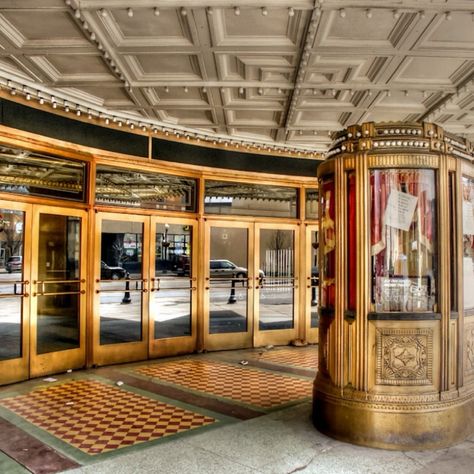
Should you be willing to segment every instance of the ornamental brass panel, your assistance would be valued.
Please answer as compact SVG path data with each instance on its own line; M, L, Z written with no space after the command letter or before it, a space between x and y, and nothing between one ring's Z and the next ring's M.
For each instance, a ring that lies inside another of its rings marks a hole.
M433 329L405 329L381 328L376 330L377 359L376 364L376 383L384 385L433 385Z
M470 377L474 376L474 321L465 324L465 336L464 345L465 349L464 356L464 372L466 377Z

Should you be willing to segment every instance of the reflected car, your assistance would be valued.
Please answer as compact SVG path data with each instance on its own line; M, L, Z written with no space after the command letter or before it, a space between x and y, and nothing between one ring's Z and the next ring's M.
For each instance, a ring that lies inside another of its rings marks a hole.
M120 279L125 278L127 272L124 268L117 266L110 266L105 263L106 262L101 261L101 279L106 280L116 280Z
M238 266L232 262L228 260L224 259L217 259L213 260L210 260L210 278L247 278L248 274L247 268ZM261 270L259 270L259 277L263 278L266 274Z
M12 256L10 257L9 257L5 265L5 267L8 273L16 272L20 272L22 269L22 256Z

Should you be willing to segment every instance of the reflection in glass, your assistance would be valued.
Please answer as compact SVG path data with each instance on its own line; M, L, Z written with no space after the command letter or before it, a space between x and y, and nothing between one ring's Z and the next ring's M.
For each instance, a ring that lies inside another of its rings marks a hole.
M192 228L186 225L174 224L160 224L156 224L155 290L152 294L152 304L155 316L154 327L154 338L156 339L185 336L191 336L191 299L193 283L191 279L192 273L192 257L191 253L192 245Z
M143 292L142 253L143 224L139 222L103 220L101 238L100 312L100 341L101 345L138 341L142 341L142 296Z
M22 354L22 299L21 295L26 289L21 283L23 279L23 270L24 212L5 209L0 209L0 335L0 360L19 358Z
M319 282L318 247L319 249L318 235L318 231L311 231L311 248L310 252L311 266L311 278L310 282L311 300L311 309L310 328L318 328L319 326L318 300Z
M205 185L205 212L210 214L237 215L264 216L293 218L297 217L297 202L298 190L295 188L279 186L206 180Z
M259 330L286 329L294 328L294 288L295 284L294 275L294 230L260 229L260 267L259 316Z
M40 354L70 349L79 347L80 297L80 256L81 218L48 214L40 214L39 226L38 259L37 304L37 353Z
M411 312L436 311L437 289L437 273L436 202L435 192L436 191L435 170L420 170L400 169L398 170L373 170L370 177L371 193L371 238L372 272L372 297L376 312Z
M319 189L306 189L305 194L305 215L306 219L318 219L319 215L319 209L318 211L319 201Z
M212 227L210 242L210 270L209 333L223 333L246 332L248 324L247 319L248 256L247 252L248 244L248 231L244 228L236 228Z
M154 173L116 168L98 165L96 177L96 203L116 206L183 211L195 211L196 180L188 178L160 173Z
M474 309L474 219L474 178L462 177L462 191L463 235L463 265L464 309Z
M25 150L4 147L0 147L0 192L52 197L78 201L85 201L85 190L86 164L62 158L48 156Z

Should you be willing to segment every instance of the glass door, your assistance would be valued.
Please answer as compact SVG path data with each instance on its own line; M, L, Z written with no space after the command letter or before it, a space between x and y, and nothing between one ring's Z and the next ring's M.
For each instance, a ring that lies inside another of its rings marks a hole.
M150 271L151 276L150 289L150 357L156 357L191 352L195 349L197 332L196 319L197 270L193 258L196 253L196 221L188 219L158 218L152 218L151 226L152 236Z
M31 205L18 204L7 201L0 201L0 385L27 379L29 375L29 308L31 240Z
M85 269L86 255L85 237L87 226L87 213L81 210L52 208L44 206L34 206L33 219L33 238L31 262L31 318L30 341L30 376L34 377L69 369L79 368L85 366L85 310L86 280Z
M233 222L206 222L205 252L205 259L206 264L205 273L204 344L206 349L213 350L251 347L253 331L253 242L254 236L253 225L249 224Z
M148 305L148 265L150 253L150 218L145 216L128 215L111 213L99 213L97 216L95 234L95 287L93 333L93 362L99 365L146 359L148 355L148 336L149 332Z
M308 225L306 228L306 250L305 254L306 262L306 294L305 315L307 340L311 343L318 343L319 314L318 310L319 306L319 273L318 250L319 246L318 231L318 225Z
M287 224L256 224L255 235L255 274L257 279L255 289L255 311L256 317L254 341L255 346L270 344L287 344L296 337L298 327L298 277L299 267L298 263L299 233L298 226Z

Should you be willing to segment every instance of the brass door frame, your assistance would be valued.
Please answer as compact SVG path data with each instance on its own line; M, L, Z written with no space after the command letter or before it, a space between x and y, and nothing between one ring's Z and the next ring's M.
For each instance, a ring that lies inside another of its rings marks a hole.
M305 289L304 296L305 308L304 313L305 319L305 333L307 342L312 343L317 343L319 339L319 328L311 328L311 319L312 305L311 307L313 282L312 277L312 269L313 263L311 260L311 250L312 244L311 237L311 233L319 231L319 224L307 224L305 231L306 232L305 239L305 250L304 254L305 258L304 266L305 276ZM318 298L318 305L319 303L319 284L316 291Z
M191 336L183 336L170 338L154 339L154 310L152 304L152 293L149 297L150 302L149 325L149 357L153 358L193 352L196 348L197 340L197 320L198 294L197 290L198 246L198 227L196 219L176 218L172 218L160 216L151 217L150 229L151 233L150 242L149 269L150 291L153 292L154 288L152 287L155 277L155 264L156 260L155 256L156 242L156 225L162 223L185 225L192 228L191 260L191 273L190 277L191 289Z
M29 378L30 350L30 295L31 269L30 265L31 259L31 251L32 205L9 201L0 200L0 208L24 212L23 245L23 269L22 278L25 283L22 307L21 340L21 352L22 356L19 358L0 361L0 385L21 381Z
M203 265L201 269L204 276L204 294L202 300L203 334L204 349L209 350L238 349L252 347L253 342L254 324L253 309L254 311L254 295L252 283L254 279L254 265L252 264L254 256L254 225L249 222L206 219L205 224L205 230L203 260ZM247 331L238 333L223 333L209 334L209 324L210 320L209 315L210 279L210 236L212 227L242 228L247 230L248 235L247 248L247 265L248 273L247 302Z
M259 270L260 252L260 231L264 229L269 230L292 230L294 234L293 262L294 266L293 270L294 280L293 317L294 327L290 329L262 330L259 329L259 300L260 290L259 285L255 285L254 310L254 329L253 345L256 347L267 345L286 345L296 338L299 332L300 323L299 312L299 294L300 280L299 282L300 268L299 258L300 252L300 228L299 224L269 223L255 223L254 248L254 263L253 274L257 275Z
M92 339L92 362L96 365L106 365L148 359L149 322L149 300L148 285L149 281L147 269L150 259L150 220L149 216L102 212L97 212L96 217L94 243L94 271ZM101 247L102 225L103 220L141 223L143 227L142 246L142 277L143 281L141 325L142 339L139 341L100 345L100 281L101 271L100 267L101 257Z
M55 207L43 205L34 205L33 210L31 268L31 285L30 342L30 376L35 377L72 369L85 367L86 347L86 289L85 285L87 281L87 242L88 216L87 211L76 209ZM79 326L79 347L65 350L42 354L37 354L37 305L38 289L39 225L40 214L47 214L81 218L80 254L80 288L79 299L80 303Z

